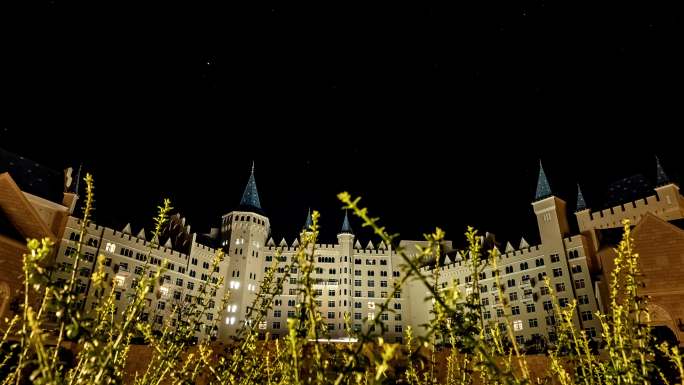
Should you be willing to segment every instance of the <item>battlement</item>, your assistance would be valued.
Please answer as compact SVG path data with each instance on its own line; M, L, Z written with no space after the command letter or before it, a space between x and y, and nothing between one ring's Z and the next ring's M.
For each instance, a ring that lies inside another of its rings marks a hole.
M656 188L656 194L647 197L594 212L587 210L576 213L580 231L584 231L593 229L617 228L622 226L622 221L627 219L634 223L647 213L651 213L665 220L678 219L684 217L684 199L678 192L677 188L672 185ZM664 190L674 187L675 190L666 191ZM677 193L672 194L673 191Z

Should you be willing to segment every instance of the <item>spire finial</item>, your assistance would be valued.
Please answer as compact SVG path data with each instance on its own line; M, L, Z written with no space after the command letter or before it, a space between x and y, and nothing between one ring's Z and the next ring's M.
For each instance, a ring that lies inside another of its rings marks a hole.
M551 189L548 181L544 171L542 163L540 158L539 165L539 173L537 187L535 196L535 200L540 200L548 197L552 195Z
M345 210L345 214L340 234L352 234L353 236L353 232L348 219L348 214L347 210Z
M262 210L255 180L254 173L254 161L252 164L251 173L246 186L244 190L242 198L240 204L240 208L244 210L261 212Z
M669 178L664 171L658 157L656 155L657 177L657 186L662 186L670 183L670 182Z
M577 185L577 193L576 212L578 212L584 210L587 208L586 203L581 190L579 183Z

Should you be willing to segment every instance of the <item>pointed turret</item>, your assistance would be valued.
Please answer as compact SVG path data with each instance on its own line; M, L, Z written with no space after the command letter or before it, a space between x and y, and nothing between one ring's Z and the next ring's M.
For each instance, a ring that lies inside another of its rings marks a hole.
M551 189L543 168L542 164L540 159L540 164L538 180L535 197L535 201L541 200L548 197L552 195Z
M288 245L284 237L283 237L280 243L279 242L279 247L288 247Z
M357 239L354 245L354 248L360 250L362 249L362 247L358 239Z
M519 249L526 249L530 247L527 241L522 237L520 242Z
M515 249L513 247L510 242L507 242L505 246L505 252L507 253L515 251Z
M587 209L586 203L584 198L579 184L577 184L577 195L576 208L576 212L578 212Z
M122 233L132 235L131 224L129 223L123 228Z
M370 239L366 247L366 250L373 250L375 249L373 244L371 240Z
M664 171L658 157L656 155L657 176L657 180L656 182L657 186L662 186L670 183L670 179Z
M307 216L303 229L305 231L309 231L311 226L313 225L313 221L310 207L308 210Z
M266 246L271 247L275 247L275 243L272 237L267 241Z
M146 239L145 229L143 228L141 228L141 229L137 235L136 237L143 240L147 240Z
M240 210L261 213L263 212L261 206L254 175L254 161L252 165L251 173L246 186L243 193L242 198L240 202Z
M349 234L353 235L353 232L348 219L347 211L345 211L345 214L340 234Z

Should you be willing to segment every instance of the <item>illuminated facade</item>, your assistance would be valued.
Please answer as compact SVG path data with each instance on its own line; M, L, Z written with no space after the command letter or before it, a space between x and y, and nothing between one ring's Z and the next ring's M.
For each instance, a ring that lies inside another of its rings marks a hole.
M659 163L656 195L615 208L591 213L579 189L575 213L580 233L571 234L565 202L553 193L541 166L532 208L537 220L540 243L531 245L523 238L516 248L508 242L501 249L496 272L490 265L481 273L477 287L473 287L470 273L463 255L447 241L437 287L441 289L454 282L464 292L479 291L486 327L501 327L506 317L511 321L516 339L523 343L537 336L554 340L555 324L547 278L563 306L577 299L575 323L591 337L600 337L600 324L594 313L605 304L605 249L602 231L620 227L620 219L630 218L636 223L648 215L670 222L684 218L684 200L675 185L666 181ZM157 289L149 296L142 318L158 329L169 319L173 305L196 302L203 285L210 280L212 259L220 248L227 255L214 273L224 278L224 285L207 297L209 312L196 330L197 336L211 334L227 342L247 319L265 272L274 267L276 277L284 277L284 267L292 261L299 247L299 240L277 242L271 238L269 218L262 209L253 168L239 206L221 217L220 227L207 234L193 233L180 215L172 216L156 249L145 260L150 248L149 234L143 230L133 232L130 225L119 231L92 223L88 226L80 265L76 272L82 309L91 309L101 300L89 285L97 255L104 255L108 277L115 281L115 296L119 310L123 310L146 262L155 271L166 259L169 264ZM373 330L391 341L400 341L409 324L419 335L423 332L422 326L430 321L432 304L422 283L412 279L399 291L392 295L395 282L403 277L402 260L388 245L369 242L364 245L357 239L346 213L335 243L316 245L314 257L316 302L332 339L346 338L344 314L350 315L352 329L368 332L367 320L381 318L385 330ZM22 234L42 229L61 241L55 255L55 280L67 280L73 270L73 255L81 221L74 216L75 193L65 193L63 204L53 204L29 194L22 197L19 188L14 188L9 174L4 174L7 183L0 198L0 206L15 207L19 201L37 224L42 214L46 227L19 222L20 216L5 221L5 234L14 228ZM297 315L299 273L295 266L264 320L256 328L280 338L287 332L287 319ZM496 273L503 287L504 299L498 298L494 284ZM46 209L53 206L63 216L59 225ZM8 299L7 279L0 284L5 285L2 310L7 314ZM492 236L480 238L486 248L498 247ZM420 271L430 280L435 266L428 263ZM420 241L400 241L410 254ZM226 312L219 312L220 301L230 291ZM390 312L380 313L379 304L389 299ZM669 314L669 326L678 322ZM216 320L219 330L208 327ZM304 229L310 224L309 214Z

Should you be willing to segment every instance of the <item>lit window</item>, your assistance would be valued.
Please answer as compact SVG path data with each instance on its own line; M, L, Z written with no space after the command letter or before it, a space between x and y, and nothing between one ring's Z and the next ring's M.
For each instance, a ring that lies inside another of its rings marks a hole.
M122 275L116 275L115 277L116 285L119 287L123 287L125 283L126 277Z
M519 331L523 329L523 327L522 320L515 320L513 323L513 327L514 331Z
M368 313L368 320L374 320L374 313Z
M116 247L114 243L107 242L106 247L105 246L106 251L111 252L115 252Z
M368 302L368 309L375 309L375 302Z

